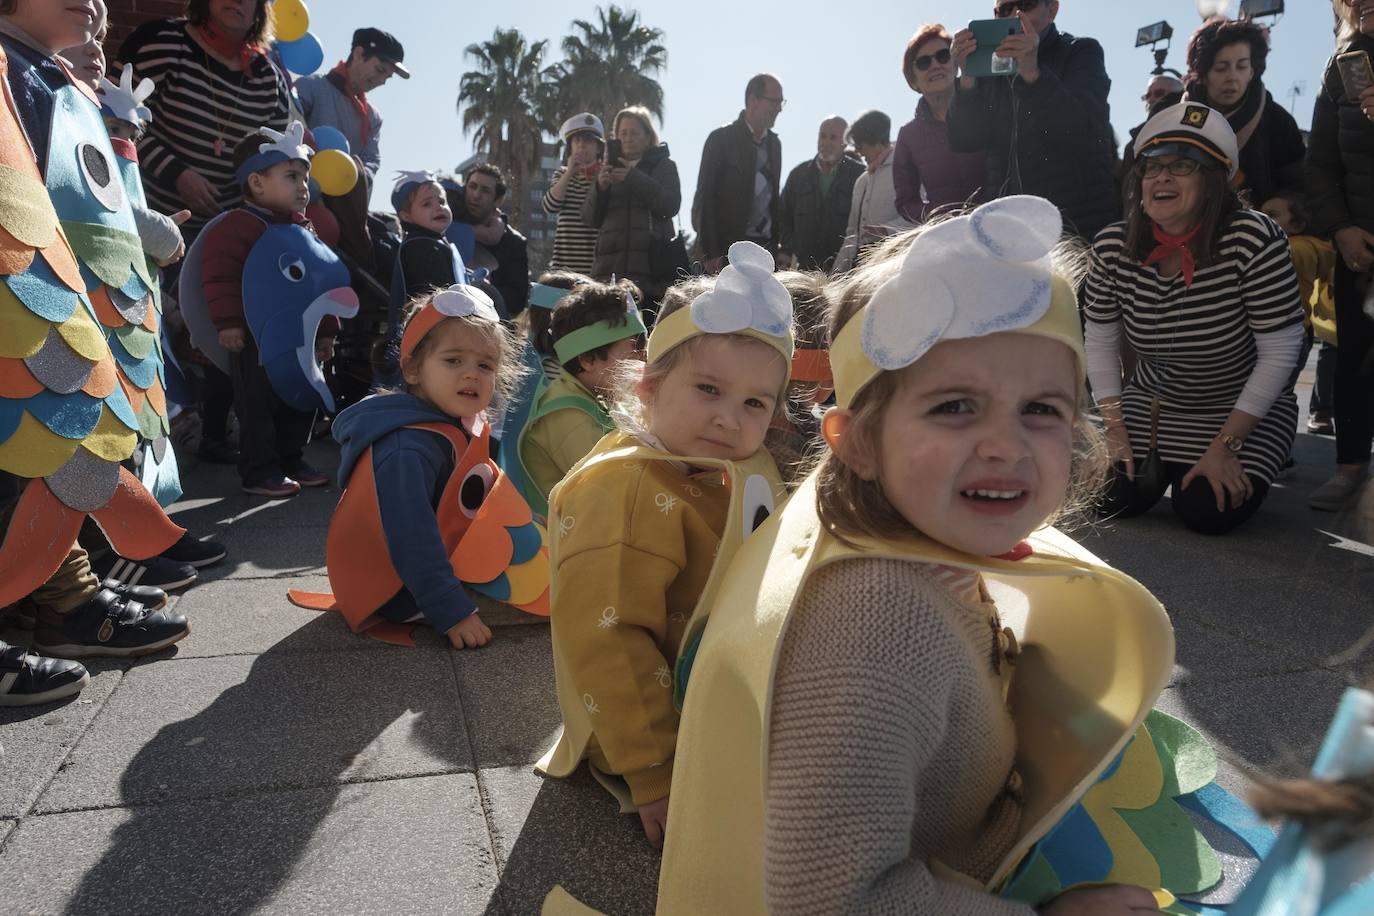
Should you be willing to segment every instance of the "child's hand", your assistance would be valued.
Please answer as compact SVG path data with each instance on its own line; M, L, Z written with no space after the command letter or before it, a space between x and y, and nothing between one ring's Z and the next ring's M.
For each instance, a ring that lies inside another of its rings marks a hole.
M651 845L656 849L662 850L666 831L669 797L665 795L662 799L639 806L638 812L646 837Z
M332 359L335 354L335 339L331 337L329 338L321 338L316 341L315 348L315 356L317 361L321 363L325 363Z
M446 632L447 637L452 647L456 649L473 648L484 646L491 640L492 634L490 629L480 619L476 611Z
M157 262L159 267L166 267L176 263L182 259L185 253L185 245L184 240L179 240L176 250L168 257ZM173 214L169 217L175 225L180 226L186 222L192 215L190 210L183 209Z
M1124 885L1115 885L1103 887L1070 891L1056 898L1041 911L1046 916L1126 916L1137 913L1160 913L1153 894L1143 888Z
M221 329L218 333L218 340L220 345L229 352L237 353L242 351L247 343L244 329L240 328Z

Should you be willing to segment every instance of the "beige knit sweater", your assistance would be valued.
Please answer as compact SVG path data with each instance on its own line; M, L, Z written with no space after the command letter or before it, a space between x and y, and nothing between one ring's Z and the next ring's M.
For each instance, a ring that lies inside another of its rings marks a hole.
M784 637L774 683L766 801L765 878L771 914L928 914L932 916L994 916L1034 913L1030 907L995 897L969 885L935 876L926 863L931 859L984 883L1016 839L1021 813L1019 795L1007 789L1016 749L1013 723L1001 697L994 606L955 598L935 567L893 560L864 558L842 562L818 571L805 586Z

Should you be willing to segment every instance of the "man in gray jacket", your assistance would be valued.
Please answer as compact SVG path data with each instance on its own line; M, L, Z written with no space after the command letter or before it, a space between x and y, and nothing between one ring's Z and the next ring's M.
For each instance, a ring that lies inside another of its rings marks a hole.
M350 57L327 74L307 76L295 81L301 109L310 129L326 126L338 129L349 142L352 154L361 161L369 189L380 164L379 140L382 124L382 117L367 99L366 94L382 85L394 74L408 80L409 72L403 64L404 48L394 36L374 27L355 30Z

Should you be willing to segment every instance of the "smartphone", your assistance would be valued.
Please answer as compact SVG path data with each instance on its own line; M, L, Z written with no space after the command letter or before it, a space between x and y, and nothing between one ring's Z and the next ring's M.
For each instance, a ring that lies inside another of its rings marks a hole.
M621 167L623 164L623 154L621 142L617 139L612 138L607 142L606 157L606 162L613 167Z
M1346 96L1349 101L1356 102L1364 91L1374 84L1374 70L1371 66L1370 57L1364 50L1344 53L1337 56L1336 61L1344 86Z
M1020 18L1002 18L1004 19L978 20L968 22L968 29L973 32L978 48L965 62L963 72L975 77L998 76L1014 76L1017 72L1017 64L1014 59L1002 57L994 53L1005 37L1022 32Z

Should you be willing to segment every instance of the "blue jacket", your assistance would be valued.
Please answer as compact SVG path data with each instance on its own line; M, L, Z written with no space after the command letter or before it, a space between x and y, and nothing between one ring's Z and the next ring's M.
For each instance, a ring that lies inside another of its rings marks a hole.
M346 486L356 465L369 447L384 537L392 564L406 587L378 613L385 618L404 621L418 610L438 632L446 632L477 609L455 574L443 546L436 515L438 503L456 465L449 441L434 432L405 428L414 423L457 423L454 419L408 393L390 393L370 396L342 411L333 423L333 437L341 444L340 484Z

